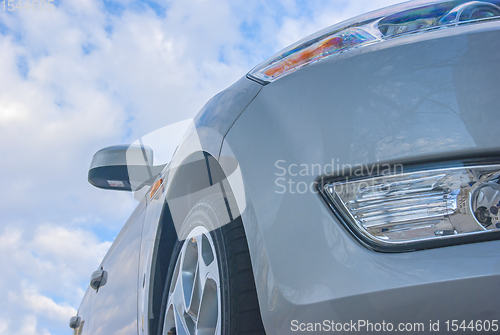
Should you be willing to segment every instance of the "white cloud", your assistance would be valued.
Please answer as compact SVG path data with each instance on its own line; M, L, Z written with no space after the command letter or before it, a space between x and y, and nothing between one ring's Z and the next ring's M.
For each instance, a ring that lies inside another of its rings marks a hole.
M21 318L22 321L18 328L18 331L12 332L14 331L5 332L6 328L2 328L2 325L7 325L10 323L0 320L0 334L21 335L51 335L48 329L44 328L40 329L37 328L37 319L35 315L27 315Z
M66 326L70 317L76 314L76 309L84 293L83 289L88 285L89 275L97 267L110 245L110 242L99 242L96 236L89 232L79 229L70 229L59 226L45 224L39 226L32 232L19 228L7 227L0 234L0 254L5 256L0 259L0 267L4 270L0 279L0 286L6 289L0 292L1 311L0 316L0 334L11 334L18 330L19 325L34 327L41 322L45 326L52 326L56 329L58 325ZM27 323L21 319L25 316L31 316ZM41 333L24 329L28 333Z
M70 306L64 305L60 305L56 303L51 299L45 296L33 291L23 290L23 296L24 304L27 310L30 310L42 317L56 320L60 322L66 322L71 317L76 314L76 309Z
M130 194L95 189L85 181L92 154L104 146L132 141L162 126L192 117L209 98L231 84L255 65L281 48L317 30L349 17L396 1L299 1L187 0L166 2L164 15L158 15L144 3L130 0L116 3L124 8L120 15L110 15L102 1L95 0L59 1L57 10L50 12L14 11L0 16L0 155L2 161L0 168L0 213L0 266L3 270L0 282L0 334L68 334L68 318L78 307L91 273L98 265L110 243L137 203Z

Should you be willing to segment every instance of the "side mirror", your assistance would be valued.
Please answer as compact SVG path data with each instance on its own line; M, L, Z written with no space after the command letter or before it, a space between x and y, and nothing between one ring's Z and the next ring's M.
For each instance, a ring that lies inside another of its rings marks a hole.
M151 185L166 165L153 166L153 150L147 146L141 145L119 145L103 148L94 154L88 173L88 182L97 188L128 191L137 190L147 185Z

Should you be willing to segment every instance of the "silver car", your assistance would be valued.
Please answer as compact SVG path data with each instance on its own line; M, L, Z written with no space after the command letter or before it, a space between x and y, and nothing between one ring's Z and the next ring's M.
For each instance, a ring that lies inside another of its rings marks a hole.
M69 321L76 334L276 334L337 332L342 333L497 333L500 325L500 0L471 1L412 1L370 13L331 26L290 46L251 70L247 75L208 102L193 121L168 165L154 165L152 149L141 143L104 148L95 154L89 172L89 182L100 188L134 191L140 202L93 276L77 315Z

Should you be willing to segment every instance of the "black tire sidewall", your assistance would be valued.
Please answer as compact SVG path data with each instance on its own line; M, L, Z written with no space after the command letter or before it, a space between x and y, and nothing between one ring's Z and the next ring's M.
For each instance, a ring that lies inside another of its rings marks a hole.
M186 218L182 226L182 232L177 235L186 236L196 227L203 226L209 231L213 241L218 264L219 271L221 314L221 322L220 326L222 335L230 334L230 325L229 284L229 280L227 262L227 256L222 233L222 228L214 229L214 227L218 227L218 220L214 210L209 202L203 201L195 205ZM172 252L172 256L169 263L162 300L161 315L158 328L158 335L163 335L164 322L171 283L177 261L184 242L177 239ZM217 222L212 221L217 220Z

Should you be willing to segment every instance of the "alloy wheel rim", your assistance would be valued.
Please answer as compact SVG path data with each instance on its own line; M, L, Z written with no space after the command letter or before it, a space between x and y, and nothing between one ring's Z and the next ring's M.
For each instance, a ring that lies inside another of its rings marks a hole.
M220 335L221 316L220 281L218 261L212 237L206 228L200 226L192 230L186 239L179 253L171 280L164 323L163 334L190 335Z

